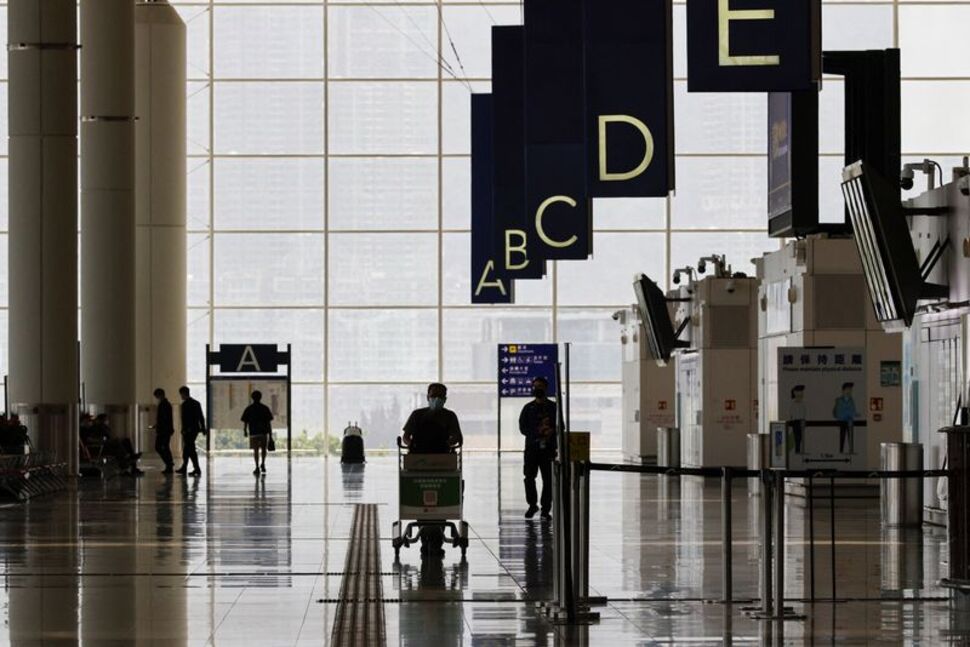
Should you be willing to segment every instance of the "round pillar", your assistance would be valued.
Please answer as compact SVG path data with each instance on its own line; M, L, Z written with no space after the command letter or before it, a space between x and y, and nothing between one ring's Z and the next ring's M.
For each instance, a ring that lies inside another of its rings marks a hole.
M134 142L134 2L130 0L80 0L81 72L81 372L86 404L89 410L109 412L117 436L130 436L134 430L135 374L135 295Z
M176 10L165 1L139 1L135 6L135 112L138 118L135 124L135 165L136 279L135 314L136 400L141 413L140 433L142 448L153 447L153 433L145 429L144 421L154 422L154 412L145 410L155 403L152 394L155 388L162 387L170 399L176 399L177 389L186 382L186 303L187 281L186 230L186 27Z
M35 450L55 452L59 460L67 462L72 475L77 471L77 323L77 29L76 6L73 0L12 0L8 3L9 121L9 321L8 336L11 410L27 423Z

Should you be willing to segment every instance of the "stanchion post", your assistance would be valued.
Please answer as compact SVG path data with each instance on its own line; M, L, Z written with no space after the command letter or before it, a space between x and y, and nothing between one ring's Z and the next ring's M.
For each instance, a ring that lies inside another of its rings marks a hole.
M723 603L729 606L733 601L733 568L732 559L733 555L732 536L732 471L730 467L724 467L722 474L722 567Z
M785 550L784 545L785 523L785 509L784 474L780 470L775 472L774 478L775 528L774 554L775 562L775 595L774 612L777 617L783 619L785 615L784 594Z
M815 545L814 522L814 495L813 478L810 474L808 478L808 503L809 525L809 564L810 586L810 600L814 604L816 596L815 573Z
M830 566L832 586L832 600L834 604L837 597L836 567L835 522L835 492L834 477L830 477L829 481L830 491L829 489L830 515L830 554L831 562Z
M771 539L773 527L772 522L772 496L773 484L768 470L763 469L761 477L762 481L762 510L762 534L762 614L769 618L772 612L772 556Z

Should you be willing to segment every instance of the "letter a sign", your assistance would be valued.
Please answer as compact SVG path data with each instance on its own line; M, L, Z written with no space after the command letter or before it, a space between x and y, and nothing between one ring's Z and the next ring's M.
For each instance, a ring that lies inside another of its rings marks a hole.
M224 344L219 346L219 352L210 354L219 363L221 373L274 373L278 371L278 367L281 360L286 361L286 353L280 353L275 345L267 344Z

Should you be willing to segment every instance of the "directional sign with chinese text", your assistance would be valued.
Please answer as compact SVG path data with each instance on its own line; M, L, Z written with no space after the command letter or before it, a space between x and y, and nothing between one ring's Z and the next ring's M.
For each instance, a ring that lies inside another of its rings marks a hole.
M549 394L554 394L556 390L555 370L558 359L558 344L499 344L498 349L498 384L500 397L532 397L532 381L538 377L543 377L549 382Z

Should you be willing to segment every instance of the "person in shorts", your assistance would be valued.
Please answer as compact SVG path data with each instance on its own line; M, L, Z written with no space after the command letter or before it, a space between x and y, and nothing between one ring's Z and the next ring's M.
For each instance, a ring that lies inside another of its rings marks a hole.
M244 434L248 435L255 463L254 475L258 475L266 472L265 462L268 444L272 433L271 424L273 417L271 410L261 402L262 394L259 390L254 390L251 395L252 402L244 411L241 420L244 424Z

